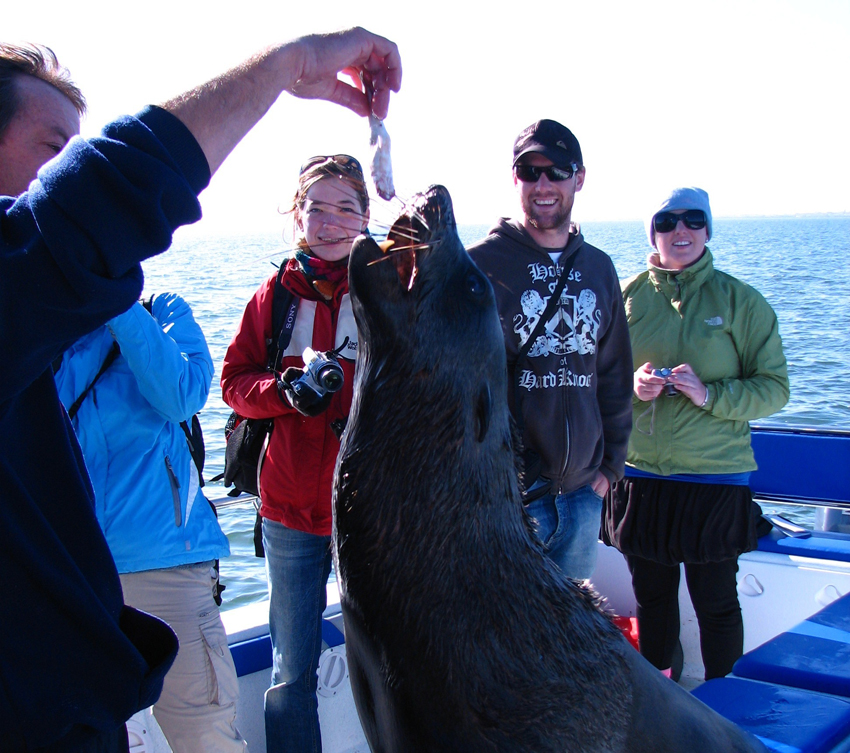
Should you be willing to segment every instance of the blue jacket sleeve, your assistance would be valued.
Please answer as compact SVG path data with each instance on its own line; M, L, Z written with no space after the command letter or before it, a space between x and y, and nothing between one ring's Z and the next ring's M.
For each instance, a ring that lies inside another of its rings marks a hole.
M177 423L187 420L204 406L208 397L214 370L212 359L202 330L195 320L188 304L176 294L157 294L153 300L153 316L139 303L108 322L108 327L121 348L121 352L135 378L140 392L155 410L167 420Z

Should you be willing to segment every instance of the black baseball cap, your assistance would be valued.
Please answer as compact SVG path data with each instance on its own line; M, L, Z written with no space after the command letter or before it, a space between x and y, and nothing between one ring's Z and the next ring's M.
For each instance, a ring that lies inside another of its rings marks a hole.
M554 120L542 119L524 129L516 138L513 149L513 165L515 166L521 157L529 153L538 153L549 159L556 167L564 169L574 162L580 168L583 164L582 155L578 140L569 129Z

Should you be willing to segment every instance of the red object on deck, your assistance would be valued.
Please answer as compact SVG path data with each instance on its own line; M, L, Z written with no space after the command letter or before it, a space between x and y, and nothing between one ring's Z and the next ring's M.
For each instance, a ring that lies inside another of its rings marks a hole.
M639 651L639 637L637 617L618 616L616 615L612 618L614 623L620 630L632 646Z

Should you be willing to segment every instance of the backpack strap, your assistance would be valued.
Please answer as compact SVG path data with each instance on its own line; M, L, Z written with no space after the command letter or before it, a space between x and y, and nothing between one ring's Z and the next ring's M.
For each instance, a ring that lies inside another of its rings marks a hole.
M203 477L203 472L205 461L205 446L198 414L196 412L191 419L191 429L187 421L182 421L179 425L185 435L191 456L198 471L199 483L201 487L205 486L205 481Z
M191 456L197 468L201 487L205 485L203 474L205 459L205 447L200 423L197 413L191 417L191 428L188 421L178 423L185 435ZM116 340L112 346L99 370L90 383L69 408L67 414L72 421L86 398L99 379L114 362L120 354L120 346ZM147 311L153 316L152 306L155 295L148 297L139 301Z
M73 420L80 408L82 404L99 379L117 358L120 353L120 348L117 342L113 342L112 346L98 372L89 384L77 398L67 411L69 419Z
M90 383L69 408L67 412L70 420L73 420L79 409L91 390L99 379L112 364L120 354L120 347L116 340L114 341L111 348L98 372ZM153 316L152 308L154 295L152 295L148 298L140 300L145 309ZM53 368L55 374L61 366L61 355L54 363ZM190 448L194 447L190 439ZM188 427L183 429L188 432ZM194 458L194 450L192 452Z

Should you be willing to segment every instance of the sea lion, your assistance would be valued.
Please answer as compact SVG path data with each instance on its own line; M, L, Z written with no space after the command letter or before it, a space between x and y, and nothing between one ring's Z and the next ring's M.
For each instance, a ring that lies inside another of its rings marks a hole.
M357 239L350 255L350 290L359 336L354 402L339 455L334 492L334 547L352 689L364 731L374 753L626 751L630 753L706 753L766 750L761 743L709 709L647 663L623 638L590 590L566 578L544 554L522 507L507 399L505 352L492 287L466 253L457 235L449 193L435 185L408 205L389 233L387 255L371 237Z

